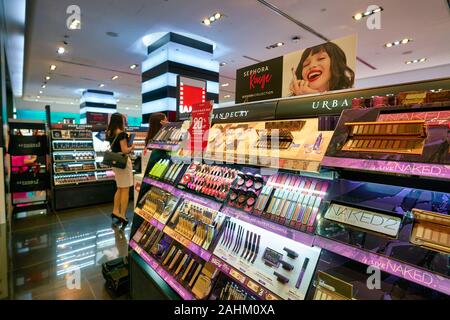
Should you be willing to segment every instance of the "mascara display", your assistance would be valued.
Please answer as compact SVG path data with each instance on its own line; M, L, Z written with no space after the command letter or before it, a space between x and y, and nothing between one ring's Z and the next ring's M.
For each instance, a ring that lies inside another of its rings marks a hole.
M148 215L165 224L175 209L177 205L181 200L170 193L158 188L153 186L146 194L143 198L141 206L141 209Z

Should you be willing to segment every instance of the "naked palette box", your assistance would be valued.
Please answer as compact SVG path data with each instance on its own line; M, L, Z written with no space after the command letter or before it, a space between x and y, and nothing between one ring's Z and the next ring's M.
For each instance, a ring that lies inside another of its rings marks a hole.
M325 167L354 169L366 171L374 171L394 174L419 176L442 179L450 179L449 127L450 119L450 111L417 112L382 114L377 109L368 109L364 110L345 110L342 114L321 165Z

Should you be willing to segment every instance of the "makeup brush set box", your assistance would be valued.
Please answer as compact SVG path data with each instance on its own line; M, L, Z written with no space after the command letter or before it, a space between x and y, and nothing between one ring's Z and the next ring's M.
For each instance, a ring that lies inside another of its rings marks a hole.
M281 236L235 218L227 217L213 254L226 263L283 299L304 300L314 273L321 249L317 247L312 247Z
M169 151L175 151L179 150L182 144L188 137L188 130L190 122L188 120L183 122L178 122L168 123L162 126L162 127L154 137L154 138L149 141L147 148L152 149L159 149Z
M322 167L352 169L364 171L373 171L399 175L428 177L444 180L450 179L449 127L450 123L450 111L437 111L401 113L381 113L376 109L365 109L363 110L344 110L338 124L321 165Z
M227 124L215 124L210 130L208 138L208 146L204 156L205 159L247 165L254 165L275 168L318 172L320 163L331 139L333 131L319 131L319 122L317 118L311 119L283 120L278 121L235 123ZM325 125L320 129L328 129Z
M318 235L359 248L431 271L448 277L450 273L449 259L450 249L450 193L431 191L347 180L338 180L332 183L321 210L315 232Z

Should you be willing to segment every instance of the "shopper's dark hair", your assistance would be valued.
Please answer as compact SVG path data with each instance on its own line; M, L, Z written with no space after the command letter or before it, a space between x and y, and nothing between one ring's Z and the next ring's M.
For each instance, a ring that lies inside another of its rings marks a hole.
M124 131L124 122L123 115L120 113L113 113L111 116L109 124L106 132L106 136L108 140L112 139L115 135L117 129Z
M154 113L150 116L149 123L149 129L146 137L145 144L147 145L152 138L153 140L153 138L161 128L162 126L161 121L165 119L166 117L167 116L163 113Z
M329 85L329 90L337 90L351 88L353 87L355 79L355 73L351 68L347 66L347 59L344 51L337 45L331 42L328 42L314 47L308 48L304 51L299 64L297 68L297 79L303 80L302 75L303 65L306 59L311 55L313 55L323 51L327 53L331 60L331 79Z

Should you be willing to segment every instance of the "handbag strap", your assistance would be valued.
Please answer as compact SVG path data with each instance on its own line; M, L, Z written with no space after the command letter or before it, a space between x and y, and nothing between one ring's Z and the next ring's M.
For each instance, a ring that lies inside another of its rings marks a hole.
M114 144L118 136L119 135L116 135L112 142L111 144L110 142L109 151L113 152L112 151L112 147Z

